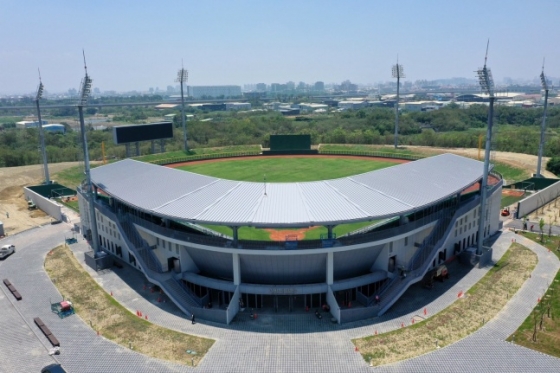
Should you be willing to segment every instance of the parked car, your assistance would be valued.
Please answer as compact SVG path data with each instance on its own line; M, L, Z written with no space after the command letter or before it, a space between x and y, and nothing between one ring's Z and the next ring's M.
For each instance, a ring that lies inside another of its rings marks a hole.
M66 370L64 370L60 364L51 364L41 369L41 373L67 373Z
M0 259L4 259L15 252L15 246L13 245L5 245L0 248Z

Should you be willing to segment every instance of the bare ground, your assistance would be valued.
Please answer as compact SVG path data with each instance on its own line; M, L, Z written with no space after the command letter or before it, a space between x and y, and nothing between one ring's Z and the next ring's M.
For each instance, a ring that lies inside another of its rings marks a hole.
M534 155L507 152L495 151L494 156L495 161L507 164L511 166L522 168L527 170L532 173L536 172L538 157ZM407 149L412 149L429 154L453 153L454 154L465 156L473 158L477 158L478 154L478 148L440 148L420 146L406 146ZM549 157L543 157L542 162L543 167L541 171L543 175L548 178L557 178L555 175L545 170L545 166L549 159ZM484 151L481 151L481 157L484 157Z
M44 180L43 165L30 165L28 166L0 168L0 221L3 222L5 234L10 235L44 224L49 223L52 219L40 210L27 211L27 203L24 196L23 187L37 184ZM52 174L74 166L78 165L78 162L63 162L49 165L49 172Z

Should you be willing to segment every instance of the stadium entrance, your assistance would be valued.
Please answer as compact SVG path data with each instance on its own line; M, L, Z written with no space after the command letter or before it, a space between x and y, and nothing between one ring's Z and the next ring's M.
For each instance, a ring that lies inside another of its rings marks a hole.
M315 309L321 309L326 303L326 293L320 293L316 294L299 294L281 295L277 294L273 295L267 294L242 294L242 308L247 308L257 310L261 313L274 313L283 314L295 312L299 312L303 313Z

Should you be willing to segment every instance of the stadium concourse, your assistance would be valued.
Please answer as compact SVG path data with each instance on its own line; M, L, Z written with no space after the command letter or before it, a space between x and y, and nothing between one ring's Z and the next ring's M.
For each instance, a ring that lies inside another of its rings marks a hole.
M192 325L187 317L171 303L158 303L150 292L141 290L145 281L143 274L129 266L115 271L94 271L83 262L84 253L91 249L84 239L70 246L84 267L107 292L113 292L115 299L132 312L138 308L149 314L151 322L187 333L213 338L217 341L197 368L169 363L145 356L96 335L85 319L73 316L62 320L50 311L48 300L61 298L58 291L45 272L43 264L48 251L61 243L70 232L71 224L63 223L32 229L8 238L19 249L9 260L0 262L0 273L16 285L23 297L22 301L16 301L3 286L0 295L0 329L0 372L37 372L47 364L59 362L70 372L225 372L259 372L268 371L291 372L366 372L372 369L355 349L350 339L371 335L375 329L382 333L399 328L401 323L422 312L426 306L432 315L455 302L457 291L468 289L480 279L491 267L475 268L441 293L433 300L418 304L402 313L399 306L380 318L341 325L333 324L328 320L318 320L310 314L281 315L276 319L264 318L251 321L246 311L243 318L227 326L203 321ZM557 257L539 245L511 232L503 232L493 238L493 261L497 261L505 253L513 237L538 255L538 262L530 277L497 316L482 327L479 331L456 343L429 354L388 366L376 367L376 371L391 373L404 372L555 372L560 370L560 360L504 341L532 311L535 294L540 294L553 279L560 266ZM40 317L57 337L61 345L61 355L48 356L48 341L33 324L34 317ZM80 220L77 216L72 218L73 223Z
M95 224L90 221L89 203L82 189L78 190L82 230L88 240L97 239L105 256L94 256L99 263L121 261L140 271L148 281L159 286L185 315L229 325L243 309L250 308L259 313L281 314L320 308L330 311L329 319L336 323L347 323L385 314L410 286L422 280L425 274L459 255L475 260L479 259L469 248L478 243L480 192L476 186L482 181L482 162L450 154L444 154L396 166L340 179L294 183L260 183L225 180L130 160L124 160L92 170ZM238 239L238 229L247 226L262 228L292 228L324 226L328 233L319 240L250 241ZM501 229L499 216L502 181L497 173L487 191L488 202L482 240ZM341 224L376 221L361 233L338 237L333 234L333 227ZM204 224L229 226L232 230L232 237L223 236L203 226ZM488 250L481 255L489 257Z

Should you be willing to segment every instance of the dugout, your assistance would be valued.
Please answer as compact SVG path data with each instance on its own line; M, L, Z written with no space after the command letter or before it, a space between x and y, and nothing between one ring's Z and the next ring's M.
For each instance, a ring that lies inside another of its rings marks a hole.
M270 135L270 150L266 151L262 151L264 155L273 155L296 154L318 154L318 150L311 150L311 135Z

